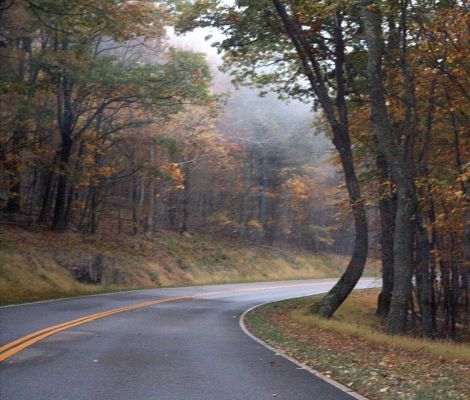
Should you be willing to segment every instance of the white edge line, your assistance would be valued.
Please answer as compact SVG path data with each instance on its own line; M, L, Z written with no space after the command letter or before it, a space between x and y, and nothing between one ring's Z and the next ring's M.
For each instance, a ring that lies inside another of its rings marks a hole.
M270 303L275 303L272 301L271 301L256 305L246 310L240 317L239 324L243 332L253 340L267 349L275 353L275 355L280 356L320 379L328 383L338 389L346 393L353 398L360 400L371 400L366 397L352 390L348 387L330 378L318 371L299 361L288 355L280 349L272 346L262 340L250 332L246 326L244 321L247 314L255 309ZM299 296L303 298L307 296Z

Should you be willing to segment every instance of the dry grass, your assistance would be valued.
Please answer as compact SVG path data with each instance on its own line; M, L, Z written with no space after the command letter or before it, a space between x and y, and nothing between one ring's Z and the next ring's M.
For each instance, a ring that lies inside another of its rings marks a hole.
M67 273L64 274L64 269L56 264L53 260L42 259L35 257L26 257L22 255L6 251L1 251L0 254L0 299L4 301L17 301L38 299L43 298L42 294L48 293L50 297L56 297L97 292L99 287L88 285L84 285L77 282ZM26 285L25 282L31 282L31 285Z
M431 356L444 359L450 361L457 360L470 362L470 346L449 341L435 341L403 336L391 336L383 333L383 321L375 315L375 310L378 292L374 290L353 293L348 301L343 304L332 319L327 320L311 313L301 308L297 309L292 312L292 317L296 320L304 324L318 328L331 330L338 333L342 333L365 339L372 342L401 348L409 351L424 352Z
M370 398L392 400L405 399L428 400L454 400L470 398L470 390L467 383L470 372L470 346L460 343L431 341L408 337L393 337L383 333L381 320L375 316L376 290L355 292L329 321L309 313L309 305L318 300L319 296L271 304L258 309L248 315L247 322L252 331L275 346Z
M346 265L347 258L328 254L314 254L310 252L297 250L278 250L264 247L244 245L236 241L216 239L204 236L187 237L171 232L162 232L150 238L125 236L114 238L94 236L85 236L75 233L58 234L47 231L29 232L19 228L9 228L0 233L0 303L10 303L122 289L199 284L311 278L327 278L340 276ZM87 285L76 282L70 272L73 267L87 264L95 255L103 255L112 261L103 274L104 285ZM367 271L370 276L377 275L377 264L371 263Z

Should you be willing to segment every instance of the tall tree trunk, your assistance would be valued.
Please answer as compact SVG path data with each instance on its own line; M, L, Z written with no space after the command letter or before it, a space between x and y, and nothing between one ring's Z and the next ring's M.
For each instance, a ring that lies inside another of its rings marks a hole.
M43 180L44 181L43 185L44 189L42 193L41 207L37 221L37 223L45 223L48 221L51 210L52 209L53 191L55 175L55 171L58 161L60 157L60 153L61 152L57 151L51 164L49 168L45 173Z
M93 184L92 179L90 179L85 199L85 204L82 210L80 218L78 225L79 229L85 229L84 223L86 215L87 215L91 200L91 197L93 188Z
M421 315L421 335L428 338L432 337L434 328L433 321L433 278L430 269L430 248L427 231L423 228L421 222L417 221L419 225L417 229L418 233L417 249L418 257L418 269L419 273L418 275L420 291L419 292L419 300Z
M439 239L435 224L436 221L434 200L432 196L429 197L428 214L428 219L432 227L431 238L431 246L433 251L431 253L431 271L432 293L432 328L434 332L437 332L437 312L436 289L435 285L437 277L436 274L436 269L438 262L436 254L440 252L439 245ZM432 193L432 188L429 182L428 185L428 192Z
M240 234L240 239L241 241L245 240L249 218L250 218L250 210L249 205L251 196L253 169L253 154L254 150L251 144L248 149L248 160L245 173L245 183L243 196L242 200L241 211Z
M145 200L146 192L146 180L144 175L143 174L140 178L140 184L138 209L138 214L137 223L139 227L139 232L143 231L144 229L142 222L146 221L143 217L144 213Z
M463 263L461 267L462 275L463 304L465 319L463 322L465 327L468 318L468 314L470 298L470 287L469 283L470 279L470 206L469 202L470 196L470 184L468 180L460 179L460 186L462 191L466 196L467 202L467 206L465 214L465 220L463 236ZM454 111L451 111L450 116L452 126L454 135L454 150L456 167L460 176L464 173L464 168L462 164L462 158L459 131L457 124L457 119ZM446 96L450 106L451 103L449 94L446 91Z
M53 223L52 228L54 231L61 232L65 231L67 227L66 212L67 200L68 178L68 167L72 151L73 141L68 135L63 137L62 146L60 156L60 164L55 204Z
M417 200L413 172L405 161L403 152L397 142L391 127L386 104L382 78L382 66L383 44L381 18L379 8L374 0L361 0L362 14L368 48L368 78L370 90L371 106L371 119L380 148L390 166L392 175L398 187L398 198L394 244L394 258L395 264L393 294L387 322L387 331L395 335L406 332L408 308L411 298L412 278L414 262L414 232L415 224L414 220L417 209Z
M189 164L183 164L184 181L184 185L182 201L182 217L180 229L180 233L188 232L189 207L190 205L190 189L191 191L190 173Z
M97 185L93 185L90 190L91 190L90 195L91 196L90 201L90 234L95 235L98 229L98 215L97 211L98 205L98 201L99 189Z
M386 161L383 153L378 153L376 160L379 178L379 201L380 223L380 238L381 252L382 274L382 289L378 297L377 311L377 315L384 317L388 315L390 307L392 295L394 274L394 258L393 251L394 235L395 217L396 211L395 202L395 198L390 187L389 174Z
M13 160L6 165L8 173L9 181L8 201L6 207L6 212L14 214L15 213L21 213L21 172L20 174L21 154L20 148L26 141L27 137L26 130L20 126L14 133L12 143L13 149L12 153L14 153Z
M140 220L140 216L138 210L138 193L137 184L138 186L137 179L138 177L134 175L132 178L132 201L131 199L132 205L132 233L136 236L139 232L140 226L139 222Z
M66 211L68 183L68 170L70 158L72 153L73 141L72 134L75 117L72 101L73 80L67 77L63 77L60 83L57 96L58 116L61 136L60 165L59 174L56 197L54 216L52 227L53 230L61 232L66 230L67 226L67 215ZM64 40L64 51L68 45Z
M73 203L78 191L76 183L72 182L70 185L70 187L67 199L66 208L66 221L72 221L73 215ZM83 170L82 159L84 155L85 151L85 142L81 140L78 152L75 162L74 169L75 173L81 173Z
M155 226L155 213L156 181L156 177L151 173L149 181L149 194L148 207L146 229L146 233L150 234L154 232ZM152 170L156 169L155 156L155 145L150 143L149 156L150 160L150 164L152 168Z

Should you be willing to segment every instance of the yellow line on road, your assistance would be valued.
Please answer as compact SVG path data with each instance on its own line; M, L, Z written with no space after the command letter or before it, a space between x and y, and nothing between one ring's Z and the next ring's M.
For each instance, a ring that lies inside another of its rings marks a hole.
M166 298L114 309L86 316L36 331L6 344L0 347L0 362L4 361L26 348L48 337L67 329L109 316L120 313L169 302L173 302L183 300L187 300L216 295L235 295L250 292L254 292L290 288L316 286L330 284L332 282L319 282L315 283L271 286L256 288L241 289L213 292L191 295Z

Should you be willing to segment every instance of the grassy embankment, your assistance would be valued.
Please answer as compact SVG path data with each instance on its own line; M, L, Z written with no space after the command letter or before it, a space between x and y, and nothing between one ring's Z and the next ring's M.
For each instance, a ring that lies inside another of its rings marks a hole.
M279 250L264 247L244 245L234 240L224 240L201 236L188 237L170 232L162 232L151 238L141 237L129 237L107 238L103 236L85 236L75 233L56 234L48 231L29 232L19 228L7 227L0 234L0 303L10 303L125 289L215 283L245 282L249 281L337 277L342 273L347 261L345 257L294 250ZM96 261L97 256L101 257L102 280L100 284L86 284L76 281L71 271L78 268L85 269ZM377 275L377 266L372 264L367 267L368 276Z
M470 398L470 387L467 380L470 375L470 346L464 343L440 342L400 336L390 336L383 333L383 321L374 314L378 290L356 291L341 307L332 319L327 320L309 313L309 306L320 298L317 296L269 304L254 310L248 314L246 321L248 328L262 339L300 361L372 399L403 400L457 400Z

